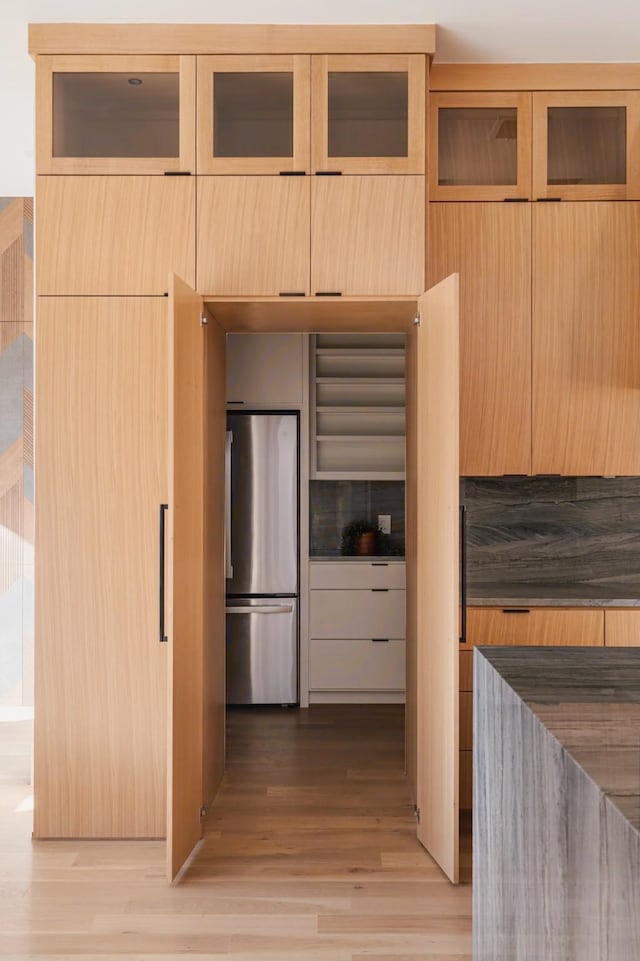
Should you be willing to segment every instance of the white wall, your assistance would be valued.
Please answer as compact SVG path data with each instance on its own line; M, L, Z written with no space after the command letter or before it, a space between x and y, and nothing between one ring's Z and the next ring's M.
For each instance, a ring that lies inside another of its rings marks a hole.
M231 3L213 0L90 0L0 0L0 128L3 137L0 152L0 196L28 196L33 194L34 158L33 133L33 64L27 53L27 23L40 21L103 22L177 22L390 23L436 23L440 26L437 59L444 61L640 61L640 5L634 0L521 0L333 0L235 0Z

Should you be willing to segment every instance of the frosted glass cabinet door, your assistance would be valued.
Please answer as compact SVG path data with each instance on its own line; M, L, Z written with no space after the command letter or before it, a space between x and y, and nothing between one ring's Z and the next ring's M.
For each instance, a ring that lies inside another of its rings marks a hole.
M640 132L640 94L635 91L592 91L584 93L569 92L537 93L533 94L533 174L535 199L607 200L640 198L640 159L638 153L638 136Z
M37 61L37 139L38 169L40 173L154 174L195 172L195 56L38 56Z
M431 93L429 104L429 133L433 162L430 166L430 197L434 200L483 200L529 199L531 195L531 93Z
M371 173L424 174L424 121L426 74L425 56L417 55L326 55L312 57L312 167L314 173L366 174Z
M253 174L309 173L309 91L310 57L306 55L260 56L202 56L198 58L198 174Z

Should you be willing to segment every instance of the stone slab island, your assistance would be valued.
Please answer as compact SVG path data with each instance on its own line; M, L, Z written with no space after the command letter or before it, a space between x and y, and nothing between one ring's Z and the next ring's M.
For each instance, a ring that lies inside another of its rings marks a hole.
M640 648L545 648L483 647L474 651L473 961L638 961L640 957Z

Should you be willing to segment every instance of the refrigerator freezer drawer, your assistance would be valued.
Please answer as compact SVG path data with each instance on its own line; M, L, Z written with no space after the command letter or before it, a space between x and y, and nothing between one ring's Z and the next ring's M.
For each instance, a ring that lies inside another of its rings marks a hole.
M265 704L293 704L298 702L297 675L297 598L234 598L227 601L226 616L226 658L227 704L234 705Z

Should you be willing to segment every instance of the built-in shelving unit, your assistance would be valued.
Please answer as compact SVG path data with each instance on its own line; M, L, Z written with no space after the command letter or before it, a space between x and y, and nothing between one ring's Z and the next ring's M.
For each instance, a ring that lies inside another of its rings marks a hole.
M405 339L403 334L389 333L361 334L326 333L315 335L312 342L311 359L312 460L311 476L316 479L404 479L405 454Z

